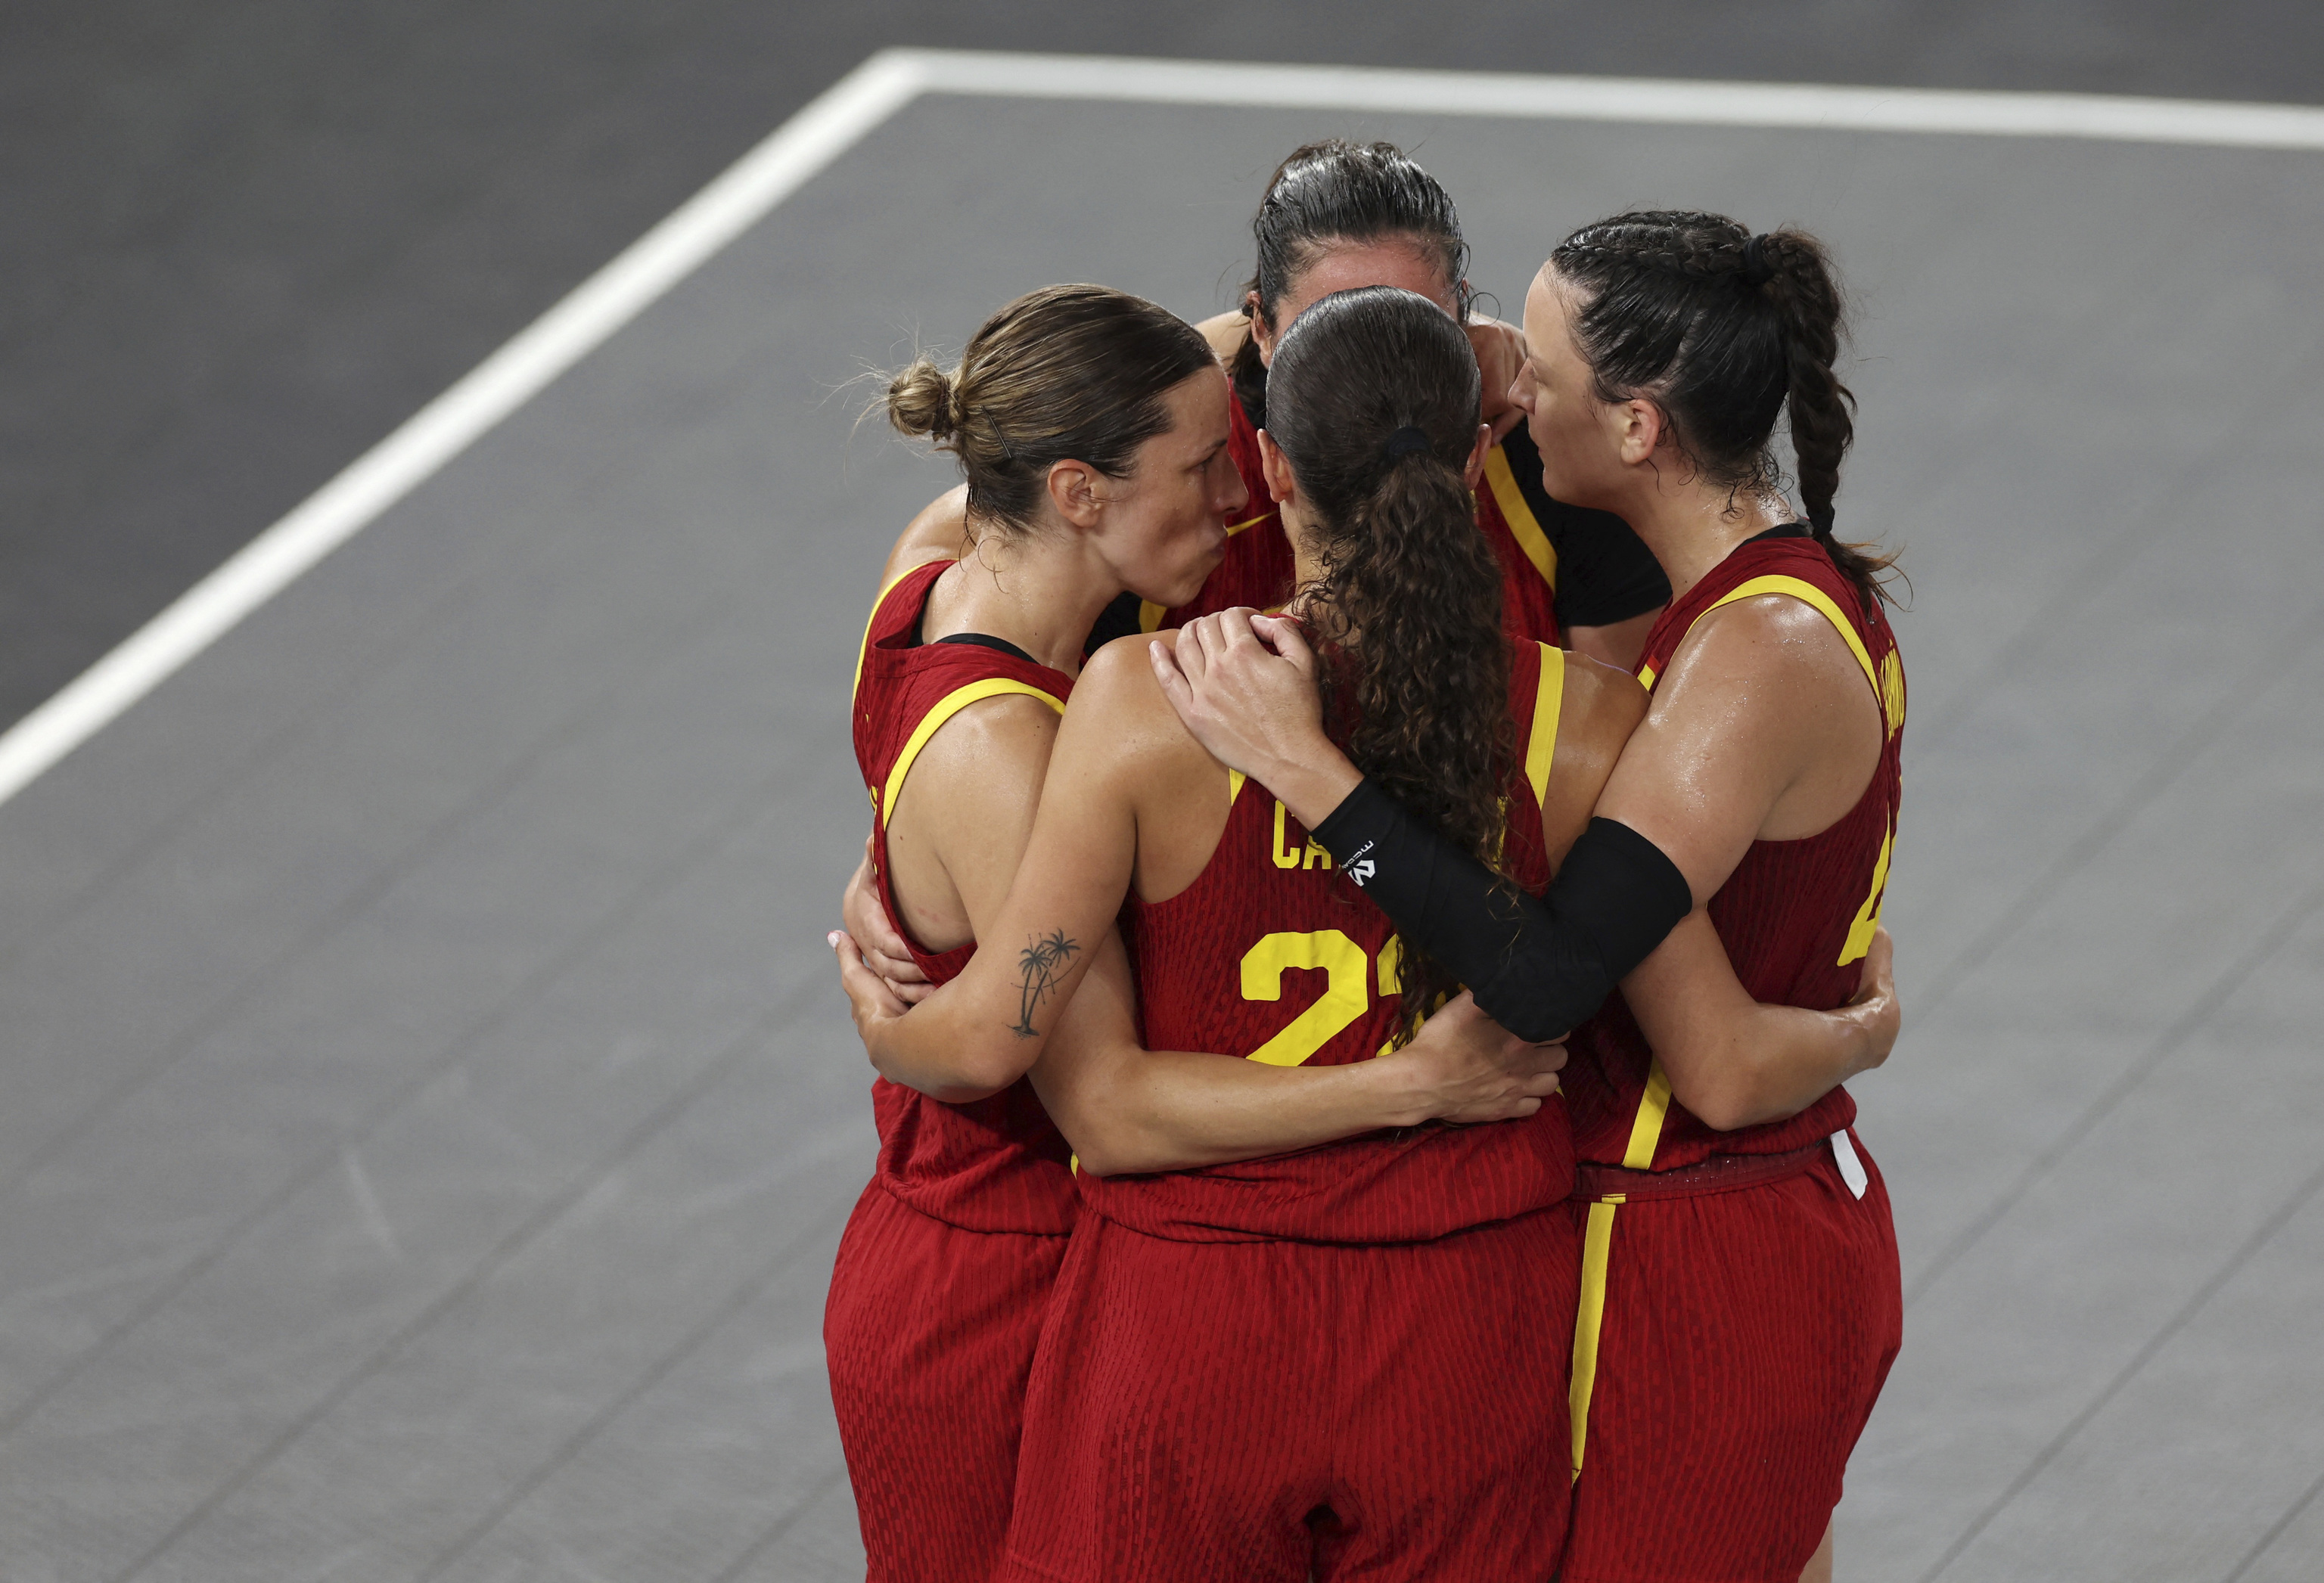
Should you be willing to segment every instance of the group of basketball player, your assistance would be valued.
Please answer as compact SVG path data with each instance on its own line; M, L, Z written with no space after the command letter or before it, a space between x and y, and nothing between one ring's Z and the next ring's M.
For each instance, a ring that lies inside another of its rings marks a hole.
M1629 213L1572 232L1531 282L1520 329L1471 313L1460 224L1443 189L1395 147L1331 143L1299 149L1272 178L1255 224L1259 264L1241 311L1195 327L1143 299L1093 285L1034 290L989 318L950 373L918 360L889 385L890 421L954 454L966 480L905 530L864 634L852 713L874 827L834 943L876 1081L879 1164L841 1241L825 1322L832 1390L873 1578L1767 1580L1826 1578L1844 1468L1901 1339L1898 1260L1881 1176L1853 1135L1846 1079L1884 1060L1898 1026L1879 916L1895 828L1904 686L1875 555L1832 534L1852 399L1835 375L1841 301L1818 242L1696 213ZM1795 451L1796 513L1770 446L1780 419Z

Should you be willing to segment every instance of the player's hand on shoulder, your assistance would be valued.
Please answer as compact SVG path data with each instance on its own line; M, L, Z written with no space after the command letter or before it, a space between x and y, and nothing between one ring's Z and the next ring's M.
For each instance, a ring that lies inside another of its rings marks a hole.
M1432 1014L1408 1045L1379 1058L1383 1063L1406 1063L1402 1074L1414 1082L1420 1112L1415 1120L1436 1119L1465 1125L1532 1116L1547 1096L1556 1091L1567 1053L1563 1040L1535 1045L1517 1039L1476 1007L1465 991Z
M1190 621L1175 634L1160 634L1148 643L1148 657L1156 680L1185 729L1214 757L1231 768L1264 780L1278 764L1313 756L1324 742L1314 656L1296 621L1261 615L1248 607L1236 607Z

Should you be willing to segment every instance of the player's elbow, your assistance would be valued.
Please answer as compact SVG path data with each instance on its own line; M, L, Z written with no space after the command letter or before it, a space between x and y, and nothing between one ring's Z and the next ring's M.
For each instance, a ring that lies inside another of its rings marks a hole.
M1163 1168L1153 1162L1154 1152L1138 1127L1123 1125L1119 1119L1099 1114L1072 1114L1055 1117L1074 1154L1077 1170L1098 1178L1149 1172Z

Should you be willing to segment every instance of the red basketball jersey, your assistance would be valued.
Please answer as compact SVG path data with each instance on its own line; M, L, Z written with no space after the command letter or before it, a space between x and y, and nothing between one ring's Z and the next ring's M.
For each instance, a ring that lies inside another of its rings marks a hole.
M1012 694L1030 695L1062 712L1072 678L1027 658L977 644L919 641L921 617L929 589L951 563L940 560L907 572L881 597L869 624L860 661L853 712L854 746L874 806L874 859L881 901L920 968L938 985L959 973L974 953L974 943L931 953L912 940L892 893L887 846L887 815L916 758L939 727L961 709L987 697ZM1059 1234L1070 1230L1075 1209L1067 1146L1025 1079L979 1102L950 1106L881 1078L872 1087L881 1146L875 1178L906 1205L970 1230Z
M1193 603L1167 611L1148 602L1140 607L1141 626L1149 632L1234 606L1277 610L1292 594L1295 564L1291 546L1262 472L1256 429L1239 399L1231 400L1230 451L1251 496L1241 520L1231 523L1224 557ZM1517 486L1509 460L1499 445L1488 452L1485 477L1476 494L1476 520L1503 568L1505 629L1518 642L1558 645L1560 630L1555 612L1557 552Z
M1877 603L1868 605L1813 539L1803 535L1747 541L1667 610L1649 635L1637 674L1651 691L1695 621L1723 604L1772 592L1797 597L1824 615L1847 641L1879 702L1887 733L1877 768L1858 802L1829 829L1805 839L1754 842L1707 909L1745 989L1760 1002L1830 1010L1853 997L1883 903L1896 827L1905 687L1896 641ZM1666 1079L1619 992L1571 1038L1574 1059L1565 1073L1579 1155L1601 1164L1669 1170L1719 1154L1771 1154L1804 1147L1849 1126L1856 1113L1851 1095L1839 1087L1793 1118L1721 1133L1708 1127L1672 1098Z
M1123 920L1138 975L1145 1042L1150 1048L1213 1052L1284 1065L1353 1063L1381 1054L1397 1026L1400 949L1391 924L1260 784L1232 775L1229 822L1207 865L1190 888L1164 902L1130 901ZM1194 1241L1284 1238L1346 1243L1416 1242L1554 1204L1571 1189L1572 1153L1562 1106L1554 1100L1526 1120L1463 1127L1434 1125L1360 1137L1291 1155L1160 1175L1080 1178L1085 1204L1115 1221L1154 1235ZM1563 686L1563 654L1552 647L1513 644L1510 704L1524 759L1524 786L1510 797L1504 856L1517 882L1538 893L1549 877L1541 841L1539 798L1550 769Z

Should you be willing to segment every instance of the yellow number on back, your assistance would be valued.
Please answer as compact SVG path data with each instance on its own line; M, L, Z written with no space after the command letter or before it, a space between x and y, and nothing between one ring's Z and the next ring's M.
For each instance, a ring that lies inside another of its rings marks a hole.
M1327 976L1325 993L1248 1058L1287 1067L1302 1064L1339 1033L1360 1018L1369 1010L1370 962L1364 949L1340 930L1268 934L1246 953L1240 962L1240 992L1246 1000L1277 1001L1282 998L1281 975L1291 969L1323 970Z

